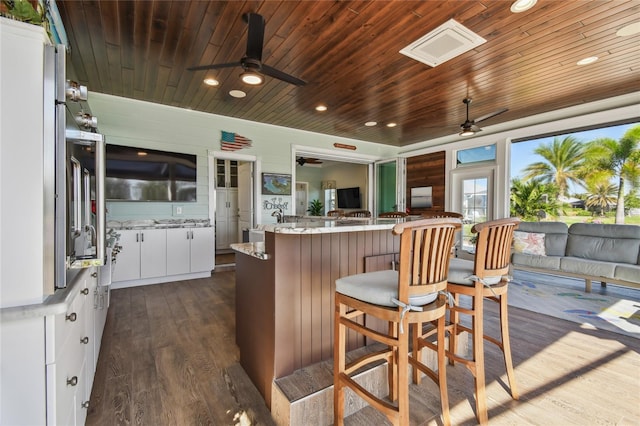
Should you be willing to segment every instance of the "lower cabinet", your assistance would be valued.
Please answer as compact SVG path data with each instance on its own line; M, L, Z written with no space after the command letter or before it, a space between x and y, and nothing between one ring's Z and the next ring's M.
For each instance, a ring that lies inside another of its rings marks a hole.
M213 228L179 228L175 229L167 229L167 257L166 261L167 271L167 275L174 275L201 272L212 271L214 264L214 243Z
M167 246L165 229L147 229L145 230L119 230L120 236L119 244L123 247L119 253L117 262L114 268L112 281L125 281L159 277L166 275L166 250Z
M84 425L89 407L96 362L100 346L94 341L97 337L95 332L97 275L95 268L90 268L82 271L78 277L80 290L65 313L45 317L46 350L47 425Z
M174 228L139 230L117 230L120 235L119 243L122 247L117 257L117 261L113 268L112 281L116 284L116 288L133 285L138 285L179 280L181 275L197 274L201 277L210 272L214 266L214 227L186 227L184 228Z

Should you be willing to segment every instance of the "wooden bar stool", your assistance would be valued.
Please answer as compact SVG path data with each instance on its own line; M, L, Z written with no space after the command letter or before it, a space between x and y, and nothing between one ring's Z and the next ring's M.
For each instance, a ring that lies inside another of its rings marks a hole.
M346 213L345 217L355 217L370 218L371 216L371 212L367 210L357 210Z
M426 212L422 212L421 215L424 218L440 218L449 217L462 219L463 215L461 213L448 211L430 211Z
M348 387L372 406L385 414L394 425L407 425L409 421L409 392L408 375L409 363L416 369L423 371L439 385L444 425L450 424L446 378L445 324L447 275L449 267L449 255L455 231L461 229L461 221L457 219L431 219L409 222L395 225L392 231L395 235L400 235L400 262L398 271L387 270L353 275L336 280L334 331L334 425L342 425L344 414L344 387ZM428 322L433 323L437 331L437 348L438 369L437 373L422 363L414 345L414 352L409 357L409 324L414 335L418 326ZM386 360L388 364L388 400L377 397L353 380L350 375L360 367L379 360ZM346 365L345 357L347 328L388 346L384 350L364 356ZM361 315L373 316L388 322L387 332L378 331L355 321Z
M383 212L378 215L379 218L403 218L407 216L408 216L407 213L399 211L393 211L391 212Z
M503 352L511 394L515 401L519 398L514 375L509 338L507 303L508 280L513 232L518 227L519 218L508 218L476 224L471 231L478 234L474 261L452 259L450 263L448 291L454 296L455 306L450 308L450 335L448 356L450 363L459 362L467 366L474 376L476 400L476 415L480 424L487 424L488 420L485 387L484 352L484 339L498 346ZM501 336L500 340L484 334L483 321L484 321L483 308L484 300L498 302L500 309L500 322ZM473 347L472 358L468 359L457 355L457 336L462 332L471 333ZM466 308L459 305L461 294L472 297L472 308ZM459 313L472 316L471 327L463 326L459 321Z

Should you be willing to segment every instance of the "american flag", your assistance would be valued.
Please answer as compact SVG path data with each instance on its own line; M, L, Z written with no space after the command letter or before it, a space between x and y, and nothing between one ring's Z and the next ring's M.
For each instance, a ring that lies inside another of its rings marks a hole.
M220 146L223 151L233 151L244 148L251 147L252 145L252 141L245 137L238 134L229 132L221 131L221 137Z

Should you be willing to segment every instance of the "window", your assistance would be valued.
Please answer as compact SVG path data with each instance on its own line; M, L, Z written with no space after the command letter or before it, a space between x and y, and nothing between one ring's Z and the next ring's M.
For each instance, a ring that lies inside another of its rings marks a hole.
M456 154L456 161L457 167L466 165L471 164L475 164L483 162L494 162L496 159L496 144L471 148L470 149L458 150Z

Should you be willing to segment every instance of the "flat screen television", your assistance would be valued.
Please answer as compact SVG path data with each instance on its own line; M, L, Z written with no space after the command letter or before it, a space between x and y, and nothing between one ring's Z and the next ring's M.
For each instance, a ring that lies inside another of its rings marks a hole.
M106 145L106 153L105 199L112 201L158 201L181 202L196 202L196 155L108 144Z
M359 187L355 187L351 188L347 188L337 189L337 194L338 208L353 208L357 209L361 208L360 191Z

